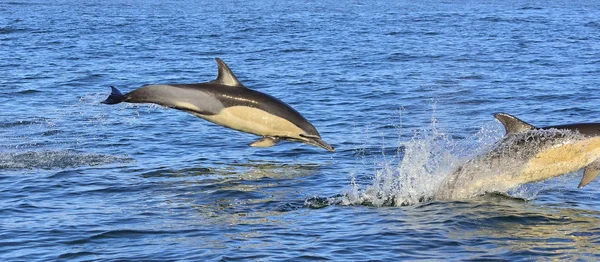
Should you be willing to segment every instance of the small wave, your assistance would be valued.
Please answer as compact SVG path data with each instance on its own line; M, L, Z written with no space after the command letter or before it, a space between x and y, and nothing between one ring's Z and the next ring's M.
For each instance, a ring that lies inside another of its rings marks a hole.
M81 251L77 252L69 252L61 254L58 257L58 259L74 260L76 259L89 258L97 256L99 254L92 252L84 251Z
M114 156L99 154L81 153L70 150L64 150L62 151L34 151L22 152L0 153L0 169L61 169L82 166L93 166L116 163L128 163L134 161L130 157Z
M8 128L20 126L33 125L43 123L49 120L45 118L35 118L31 120L20 120L8 122L0 122L0 128Z

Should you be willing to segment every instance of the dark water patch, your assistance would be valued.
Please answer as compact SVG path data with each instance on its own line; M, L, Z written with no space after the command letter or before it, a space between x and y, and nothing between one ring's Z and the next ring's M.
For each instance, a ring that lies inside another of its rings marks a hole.
M9 1L11 2L6 2L7 5L20 6L25 6L42 5L43 3L44 2L27 1L22 2L14 1Z
M6 35L14 33L27 32L28 30L24 28L22 28L11 26L8 26L4 27L0 27L0 35Z
M520 24L528 24L533 23L546 24L548 21L546 17L539 16L521 17L517 17L495 16L488 16L486 17L480 18L479 20L483 22L499 23ZM521 31L521 29L517 30L516 31L516 32Z
M80 172L73 170L66 170L62 171L59 171L48 177L50 179L57 179L64 178L72 176L80 175Z
M584 116L595 113L595 110L588 108L584 108L578 107L575 105L571 106L561 107L558 107L551 111L554 113L559 113L560 115L571 116Z
M472 75L466 75L458 77L458 79L463 80L480 80L484 79L484 76L482 75L474 74Z
M394 53L389 56L388 56L387 60L391 61L400 62L404 62L413 60L418 58L418 56L410 53L406 53L398 52L399 53Z
M179 170L169 169L167 168L163 169L155 170L148 172L142 173L141 176L145 178L162 177L180 177L201 176L219 174L225 175L229 173L223 173L213 169L214 168L202 167L193 167L195 168L190 168Z
M75 198L80 197L84 198L103 197L113 195L128 195L146 192L148 191L155 192L161 192L162 188L156 188L156 183L143 183L131 185L130 184L118 185L112 185L109 183L87 182L80 182L81 187L62 189L65 191L64 196L71 198ZM142 212L145 214L139 214L140 217L154 215L157 213L149 212ZM115 176L111 179L117 179ZM109 180L109 177L105 178Z
M404 35L408 35L416 33L412 31L391 31L393 32L389 32L384 35L388 35L391 36Z
M38 133L35 135L44 136L50 136L57 135L61 133L61 131L56 129L52 129L54 130L49 130Z
M293 48L291 49L284 49L280 51L283 53L306 53L313 52L313 50L311 49L297 48Z
M289 82L286 84L291 85L300 85L298 86L307 85L315 85L318 83L311 81L301 80L297 80L295 81L293 80ZM329 89L326 87L322 87L322 89ZM311 89L311 91L316 91L312 89ZM315 90L318 91L320 90Z
M276 212L288 212L300 209L305 207L305 204L301 202L297 203L278 203L272 210Z
M529 6L525 6L518 9L521 10L525 10L523 11L532 10L541 10L545 9L541 7Z
M65 150L61 151L34 151L22 152L0 153L0 169L59 169L82 166L93 166L117 163L130 163L134 160L128 157L123 157L98 154L82 153L70 150Z
M388 61L399 62L406 62L416 60L435 60L439 59L443 57L442 55L432 54L425 54L417 55L419 54L400 52L390 54L387 58Z
M456 86L458 86L460 82L458 80L452 79L437 79L439 80L435 80L435 84L438 85L445 87ZM456 90L459 92L469 92L466 90Z
M480 21L489 22L493 22L493 23L506 21L506 19L504 19L498 16L487 16L479 19Z
M290 260L299 261L330 261L332 258L328 256L309 255L302 255L293 258Z
M28 90L24 90L15 92L15 94L25 95L41 93L44 91L33 89L26 89Z
M99 233L93 235L89 237L84 238L65 242L65 244L72 245L84 244L92 242L105 242L106 240L115 239L125 238L130 239L137 239L145 237L151 235L155 235L168 234L170 231L158 230L140 230L123 229L119 230L112 230Z
M586 27L594 28L596 29L600 29L600 21L591 21L593 22L588 22L583 25Z
M566 218L563 217L559 218L536 214L504 214L502 215L492 216L481 219L479 223L483 224L496 225L500 225L504 223L524 225L537 225L541 223L547 224L548 223L555 223L568 222Z
M423 34L429 36L436 36L441 34L440 32L430 31L426 31L428 32L424 32Z

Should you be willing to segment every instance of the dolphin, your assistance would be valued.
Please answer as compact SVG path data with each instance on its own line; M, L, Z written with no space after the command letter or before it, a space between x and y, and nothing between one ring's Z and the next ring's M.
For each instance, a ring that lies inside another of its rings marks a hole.
M523 121L514 116L504 113L498 113L493 116L504 125L506 135L492 147L490 151L473 159L460 166L450 175L443 180L436 195L436 199L447 200L462 199L491 192L505 192L523 184L541 181L584 169L583 177L578 186L579 189L590 183L600 172L600 123L585 123L537 127Z
M218 75L216 79L209 82L193 84L156 84L146 85L123 95L117 88L111 86L112 92L102 103L107 104L117 104L122 102L133 103L152 103L190 113L196 116L222 126L236 130L261 136L263 137L249 145L253 147L268 147L273 146L282 140L301 142L335 152L334 148L323 140L314 126L293 108L275 97L245 87L237 78L225 62L216 57L218 68Z

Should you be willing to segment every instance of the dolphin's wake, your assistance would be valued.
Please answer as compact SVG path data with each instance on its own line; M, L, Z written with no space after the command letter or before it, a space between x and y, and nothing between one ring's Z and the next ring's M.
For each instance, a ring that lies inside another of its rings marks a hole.
M428 130L417 131L409 141L399 143L405 149L403 153L381 162L376 169L375 174L368 185L361 185L353 178L350 187L342 196L330 200L330 204L381 206L406 206L436 200L459 200L482 195L488 193L505 195L516 198L525 199L532 199L542 188L529 185L518 185L502 182L501 178L510 176L512 170L522 169L531 157L542 148L556 146L548 141L554 141L557 137L566 142L582 139L580 135L560 130L541 130L510 138L518 141L507 145L520 145L517 154L511 146L497 150L500 143L505 143L502 130L495 127L483 127L470 139L458 141L436 127L435 120ZM521 140L529 143L524 146ZM496 182L486 183L495 179ZM493 154L487 153L492 149Z

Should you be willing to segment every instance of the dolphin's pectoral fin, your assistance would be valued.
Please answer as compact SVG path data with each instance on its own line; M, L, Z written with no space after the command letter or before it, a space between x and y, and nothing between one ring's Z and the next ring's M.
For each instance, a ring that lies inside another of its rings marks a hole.
M524 132L531 130L536 129L536 127L519 119L516 117L509 114L503 113L497 113L493 116L504 125L504 127L507 135L515 133L519 133Z
M593 162L584 169L584 173L583 177L578 186L578 188L581 188L588 184L596 178L600 172L600 160L595 160L597 161Z
M273 146L278 143L281 139L277 137L274 137L266 136L250 144L251 147L269 147Z

